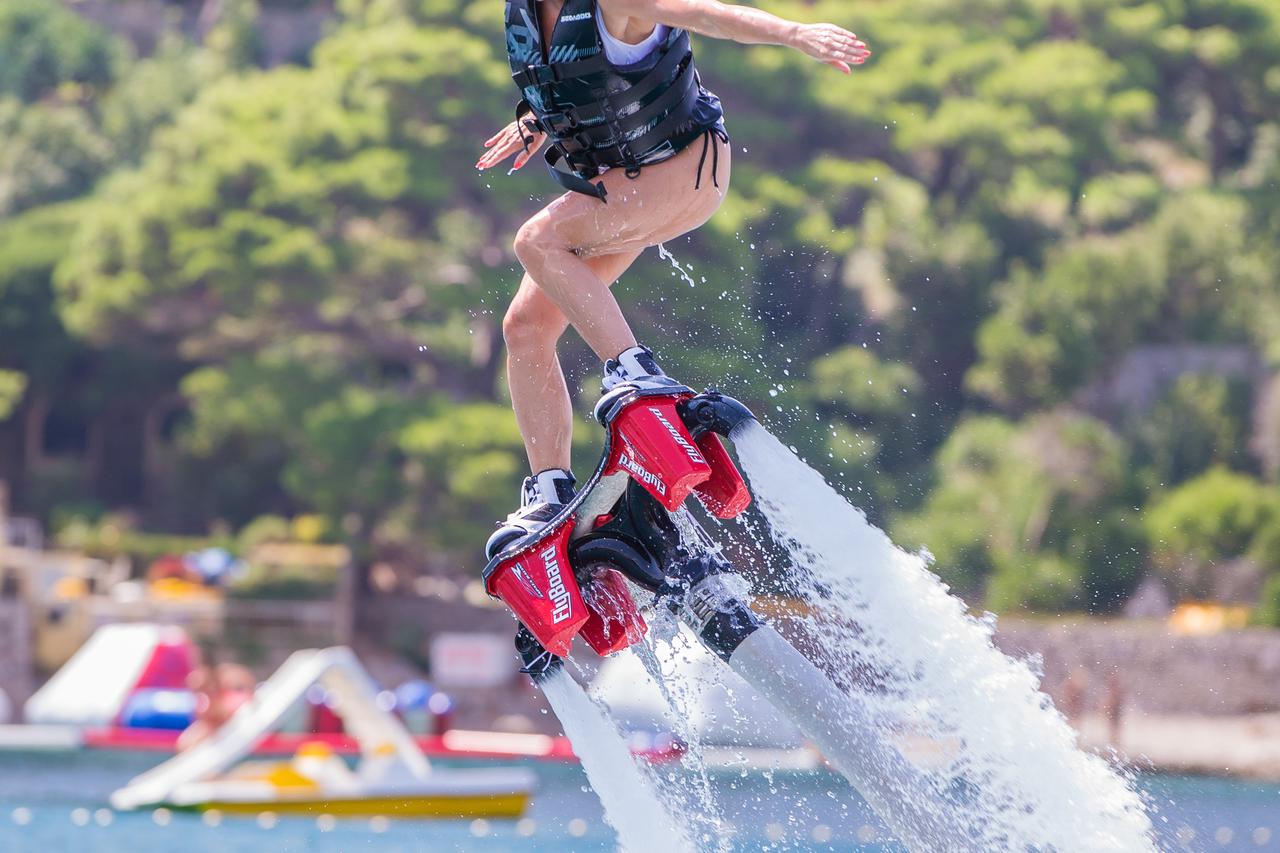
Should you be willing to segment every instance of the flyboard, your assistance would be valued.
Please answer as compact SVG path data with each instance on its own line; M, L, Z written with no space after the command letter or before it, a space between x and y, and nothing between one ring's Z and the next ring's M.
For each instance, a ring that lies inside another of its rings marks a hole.
M703 645L777 707L861 793L905 843L946 841L949 850L975 849L971 831L948 821L950 791L941 789L910 763L855 692L846 692L784 639L743 601L735 568L714 549L701 544L711 540L692 518L673 518L693 496L716 518L734 519L752 503L750 491L721 440L755 418L743 404L714 390L699 394L684 386L642 390L620 388L597 405L596 416L607 432L600 464L576 496L538 532L491 543L491 558L482 574L487 592L510 606L520 624L515 641L526 671L537 684L561 668L576 636L602 657L619 652L643 640L648 628L626 581L653 596L653 606L668 609L699 638Z

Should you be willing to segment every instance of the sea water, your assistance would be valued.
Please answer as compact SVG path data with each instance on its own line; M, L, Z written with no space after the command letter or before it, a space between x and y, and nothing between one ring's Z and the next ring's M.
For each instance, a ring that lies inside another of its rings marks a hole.
M1005 656L992 644L993 620L974 618L929 569L925 557L901 550L796 455L754 421L735 429L732 439L758 505L776 542L789 553L791 582L813 608L803 627L814 641L815 661L876 717L884 733L937 789L952 791L950 818L974 838L979 849L1129 851L1153 850L1152 829L1143 802L1131 783L1102 759L1079 750L1075 733L1039 688L1037 677L1025 664ZM892 802L876 804L882 810L896 808Z
M614 724L564 668L559 668L541 681L540 686L582 762L583 768L603 807L606 821L616 830L620 849L633 853L660 851L667 853L693 853L697 849L690 839L690 834L676 811L664 807L658 796L654 781L638 766L625 741Z
M103 853L223 853L227 851L286 853L422 853L614 853L618 834L603 821L600 803L579 766L544 762L520 762L539 776L531 810L520 820L442 820L332 819L322 816L280 817L269 824L253 817L210 819L211 815L109 811L106 801L110 792L159 761L155 754L84 751L72 754L0 753L0 851L7 853L60 853L66 849ZM878 820L841 778L825 770L768 772L721 769L709 773L715 797L736 829L731 848L736 853L774 850L783 853L901 853ZM1139 785L1163 803L1158 844L1162 850L1211 850L1226 853L1276 853L1280 848L1280 785L1227 779L1139 776Z

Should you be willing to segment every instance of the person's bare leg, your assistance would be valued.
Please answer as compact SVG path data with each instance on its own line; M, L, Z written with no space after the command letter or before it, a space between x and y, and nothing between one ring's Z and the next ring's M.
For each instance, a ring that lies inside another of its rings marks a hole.
M703 224L718 208L729 185L730 146L717 140L718 157L707 156L700 188L694 189L703 145L697 142L666 162L644 168L637 179L628 178L621 170L611 170L601 177L608 191L608 203L585 195L569 193L556 200L522 226L515 240L515 253L531 278L558 308L603 362L636 345L636 340L605 280L588 263L591 256L643 249L685 233ZM713 160L718 160L717 181L712 181Z
M507 348L507 376L513 407L532 471L536 473L552 468L569 469L573 419L572 404L556 349L556 343L568 326L566 317L530 276L526 275L504 318L503 330ZM639 251L589 257L583 262L606 287L613 284L634 262Z

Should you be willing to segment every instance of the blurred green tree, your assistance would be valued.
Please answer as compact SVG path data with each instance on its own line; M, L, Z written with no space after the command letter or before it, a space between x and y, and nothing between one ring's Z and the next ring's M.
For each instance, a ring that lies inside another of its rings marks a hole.
M795 52L697 40L704 80L725 99L735 147L734 192L711 224L668 247L681 270L650 257L619 283L633 323L675 375L730 387L815 464L837 470L871 511L938 555L940 569L960 588L1003 608L1111 610L1143 571L1149 532L1138 509L1214 465L1252 472L1246 441L1274 474L1274 424L1252 437L1242 388L1212 377L1179 379L1138 425L1119 417L1116 432L1071 410L1080 394L1139 346L1196 344L1249 345L1271 369L1280 363L1280 123L1280 34L1273 0L1189 0L1185 3L895 0L854 9L839 0L762 0L761 5L798 19L848 23L878 49L874 60L847 79ZM0 0L0 374L13 432L75 433L82 457L58 460L22 497L43 510L58 497L143 506L149 524L185 529L318 510L365 554L440 565L475 549L491 519L506 513L524 464L502 386L499 318L519 275L508 247L513 229L552 190L536 166L515 177L472 174L467 157L512 114L499 11L487 0L339 0L324 38L300 64L259 71L269 33L258 6L308 7L309 0L228 1L202 45L170 32L150 55L132 62L120 42L58 2ZM595 358L571 335L563 348L572 386L594 395ZM1263 531L1246 556L1268 566L1277 550ZM582 428L578 459L589 465L595 428Z
M112 146L97 129L88 115L77 106L52 103L27 106L12 98L0 98L0 138L6 141L0 151L0 219L28 208L84 195L107 169L113 156Z
M900 521L895 531L906 541L925 545L935 557L938 571L945 580L971 595L980 592L986 579L988 604L999 609L1059 610L1081 608L1103 612L1118 607L1137 582L1145 556L1143 537L1132 513L1122 508L1131 489L1126 446L1102 423L1080 415L1054 414L1038 416L1020 425L995 418L976 418L962 422L937 454L937 484L921 511Z
M1214 468L1173 490L1147 508L1144 520L1152 546L1153 567L1169 581L1173 589L1183 598L1205 598L1212 593L1214 567L1237 557L1275 557L1273 550L1277 536L1275 528L1280 525L1280 493L1250 477L1221 468Z
M0 0L0 66L0 95L10 95L26 102L34 102L67 85L102 89L113 81L123 53L119 42L102 29L89 23L62 4L45 0Z
M1233 381L1221 376L1188 374L1179 378L1149 412L1143 414L1135 426L1135 464L1141 468L1145 487L1152 491L1190 479L1216 464L1240 470L1247 470L1253 466L1248 447L1253 402L1250 383L1241 379Z

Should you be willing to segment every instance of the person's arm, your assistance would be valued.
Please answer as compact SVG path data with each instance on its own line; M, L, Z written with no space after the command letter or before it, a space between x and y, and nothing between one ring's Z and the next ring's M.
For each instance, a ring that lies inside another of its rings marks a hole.
M851 32L834 24L804 24L787 20L758 9L710 0L599 0L606 13L636 18L690 31L706 36L748 44L770 44L792 47L849 74L851 65L862 65L870 55L870 49Z

